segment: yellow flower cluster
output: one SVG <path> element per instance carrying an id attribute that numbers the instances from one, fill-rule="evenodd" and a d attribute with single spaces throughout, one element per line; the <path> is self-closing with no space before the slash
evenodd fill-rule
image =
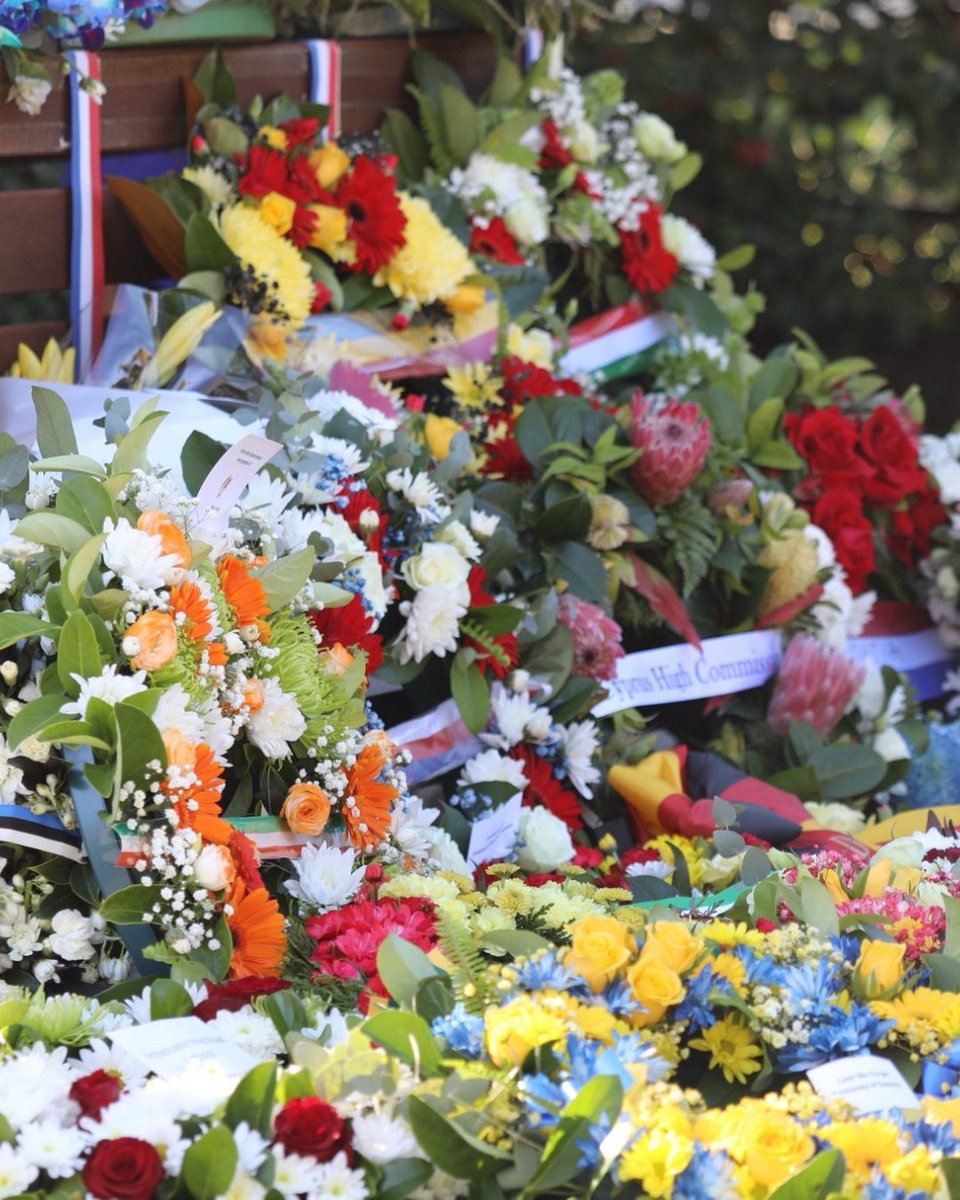
<path id="1" fill-rule="evenodd" d="M 452 312 L 470 312 L 484 302 L 484 291 L 481 287 L 470 288 L 464 282 L 475 270 L 464 244 L 439 220 L 426 200 L 400 192 L 400 202 L 406 221 L 404 244 L 374 278 L 374 284 L 387 286 L 398 299 L 410 302 L 416 309 L 442 300 Z"/>

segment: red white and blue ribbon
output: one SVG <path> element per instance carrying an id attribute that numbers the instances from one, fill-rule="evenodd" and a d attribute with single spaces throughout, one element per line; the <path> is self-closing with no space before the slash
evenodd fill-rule
<path id="1" fill-rule="evenodd" d="M 81 85 L 86 77 L 99 83 L 101 77 L 99 56 L 93 52 L 76 50 L 68 53 L 71 68 L 68 78 L 70 113 L 71 258 L 70 279 L 70 313 L 79 379 L 83 379 L 97 351 L 101 334 L 101 308 L 104 283 L 103 194 L 101 159 L 100 106 L 95 96 Z"/>
<path id="2" fill-rule="evenodd" d="M 308 80 L 308 98 L 310 102 L 327 106 L 329 110 L 328 124 L 321 131 L 326 138 L 337 138 L 341 131 L 341 48 L 336 41 L 325 39 L 309 39 L 304 42 L 308 52 L 309 69 Z"/>
<path id="3" fill-rule="evenodd" d="M 523 32 L 522 47 L 522 60 L 524 69 L 528 71 L 539 61 L 544 51 L 544 34 L 539 28 L 528 28 Z"/>

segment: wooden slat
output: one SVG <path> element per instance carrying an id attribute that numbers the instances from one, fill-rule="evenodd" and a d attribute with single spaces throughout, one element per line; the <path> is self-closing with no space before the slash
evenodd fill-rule
<path id="1" fill-rule="evenodd" d="M 104 153 L 181 146 L 186 136 L 180 79 L 193 76 L 209 46 L 147 47 L 105 51 L 102 56 L 103 76 L 107 91 L 103 104 L 101 132 Z M 343 129 L 362 133 L 376 128 L 386 107 L 409 104 L 405 91 L 410 42 L 403 38 L 344 41 L 342 57 Z M 268 97 L 284 90 L 298 99 L 306 99 L 307 51 L 299 42 L 280 42 L 224 48 L 224 57 L 237 82 L 240 102 L 245 104 L 258 93 Z M 68 131 L 66 94 L 63 80 L 59 78 L 39 117 L 27 117 L 10 104 L 0 105 L 0 158 L 63 156 L 67 151 Z M 478 92 L 492 76 L 494 45 L 485 35 L 470 33 L 426 34 L 419 43 L 449 62 L 463 74 L 471 92 Z"/>
<path id="2" fill-rule="evenodd" d="M 0 192 L 0 294 L 61 289 L 69 286 L 69 200 L 67 190 L 50 188 L 13 192 Z"/>
<path id="3" fill-rule="evenodd" d="M 18 325 L 0 326 L 0 372 L 5 371 L 13 361 L 16 355 L 18 345 L 23 341 L 39 355 L 50 336 L 59 339 L 67 332 L 67 323 L 60 321 L 40 321 Z"/>

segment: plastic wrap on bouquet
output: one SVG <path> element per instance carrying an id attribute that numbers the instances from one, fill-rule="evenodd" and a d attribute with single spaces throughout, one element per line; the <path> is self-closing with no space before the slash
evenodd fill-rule
<path id="1" fill-rule="evenodd" d="M 497 340 L 497 306 L 491 299 L 469 317 L 458 317 L 452 322 L 438 323 L 415 317 L 406 329 L 397 329 L 388 314 L 376 311 L 323 314 L 310 318 L 288 354 L 287 367 L 327 376 L 338 361 L 347 360 L 365 373 L 388 379 L 444 374 L 450 367 L 490 358 Z"/>

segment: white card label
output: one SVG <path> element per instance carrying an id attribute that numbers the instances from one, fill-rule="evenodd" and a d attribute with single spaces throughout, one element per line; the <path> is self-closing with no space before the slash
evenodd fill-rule
<path id="1" fill-rule="evenodd" d="M 919 1100 L 892 1062 L 878 1056 L 868 1054 L 842 1058 L 810 1069 L 806 1073 L 815 1090 L 826 1099 L 845 1100 L 858 1114 L 868 1114 L 893 1109 L 909 1109 L 919 1107 Z"/>
<path id="2" fill-rule="evenodd" d="M 468 864 L 473 867 L 485 862 L 512 858 L 518 836 L 522 797 L 519 793 L 498 807 L 491 814 L 472 823 L 467 855 Z"/>
<path id="3" fill-rule="evenodd" d="M 226 1072 L 239 1078 L 258 1064 L 259 1060 L 237 1045 L 226 1041 L 214 1025 L 191 1016 L 156 1021 L 115 1030 L 107 1035 L 112 1042 L 148 1069 L 165 1078 L 175 1077 L 182 1073 L 193 1059 L 214 1062 Z"/>
<path id="4" fill-rule="evenodd" d="M 247 485 L 262 467 L 282 448 L 281 444 L 253 433 L 246 435 L 228 449 L 214 465 L 204 481 L 197 496 L 200 514 L 205 524 L 212 524 L 225 529 L 229 521 L 230 512 Z M 207 518 L 205 513 L 214 508 L 216 513 Z"/>

